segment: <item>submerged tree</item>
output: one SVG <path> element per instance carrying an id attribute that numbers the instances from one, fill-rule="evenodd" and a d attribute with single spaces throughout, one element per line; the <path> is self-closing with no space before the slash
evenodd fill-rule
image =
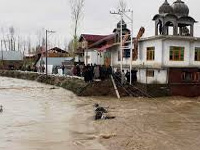
<path id="1" fill-rule="evenodd" d="M 77 42 L 78 42 L 77 34 L 78 34 L 80 20 L 81 20 L 83 16 L 83 12 L 84 4 L 85 0 L 68 0 L 70 1 L 71 9 L 71 14 L 73 25 L 73 52 L 74 54 L 77 48 L 78 44 Z"/>

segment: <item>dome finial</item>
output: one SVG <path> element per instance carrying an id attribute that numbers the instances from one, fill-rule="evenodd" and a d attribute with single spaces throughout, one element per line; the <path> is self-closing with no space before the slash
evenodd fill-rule
<path id="1" fill-rule="evenodd" d="M 159 10 L 159 14 L 172 14 L 173 13 L 173 9 L 170 5 L 167 0 L 165 0 L 163 4 L 160 6 Z"/>

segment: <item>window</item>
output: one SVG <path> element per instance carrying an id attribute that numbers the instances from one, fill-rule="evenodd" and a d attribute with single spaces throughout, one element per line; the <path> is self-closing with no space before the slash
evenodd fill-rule
<path id="1" fill-rule="evenodd" d="M 182 72 L 182 80 L 188 82 L 192 81 L 192 73 L 190 72 L 184 71 L 186 72 Z"/>
<path id="2" fill-rule="evenodd" d="M 155 47 L 147 47 L 147 60 L 154 60 L 155 56 Z"/>
<path id="3" fill-rule="evenodd" d="M 200 72 L 195 72 L 194 75 L 194 79 L 192 79 L 196 82 L 199 82 L 200 80 Z"/>
<path id="4" fill-rule="evenodd" d="M 170 57 L 169 55 L 170 59 L 170 60 L 175 61 L 184 61 L 184 47 L 180 47 L 172 46 L 170 48 Z"/>
<path id="5" fill-rule="evenodd" d="M 200 47 L 196 47 L 195 50 L 195 56 L 194 60 L 196 61 L 200 61 Z"/>
<path id="6" fill-rule="evenodd" d="M 200 80 L 200 72 L 192 72 L 184 71 L 186 72 L 182 72 L 182 80 L 186 82 L 199 82 Z"/>
<path id="7" fill-rule="evenodd" d="M 154 77 L 154 70 L 146 70 L 146 77 Z"/>

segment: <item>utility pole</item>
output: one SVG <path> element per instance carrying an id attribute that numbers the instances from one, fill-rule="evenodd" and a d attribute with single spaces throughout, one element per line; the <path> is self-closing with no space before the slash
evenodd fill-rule
<path id="1" fill-rule="evenodd" d="M 130 47 L 131 45 L 130 52 L 130 86 L 132 83 L 132 68 L 133 54 L 133 11 L 131 11 L 131 19 L 130 17 L 131 23 L 131 44 Z"/>
<path id="2" fill-rule="evenodd" d="M 46 30 L 46 78 L 48 74 L 48 53 L 47 55 L 48 51 L 48 33 L 55 33 L 55 31 L 52 31 Z"/>
<path id="3" fill-rule="evenodd" d="M 130 86 L 132 83 L 132 71 L 131 73 L 132 68 L 132 64 L 133 58 L 132 54 L 134 53 L 132 53 L 133 47 L 133 11 L 131 10 L 126 10 L 124 9 L 120 10 L 119 8 L 118 12 L 109 12 L 112 14 L 120 15 L 121 19 L 120 23 L 121 21 L 120 32 L 121 32 L 120 35 L 121 36 L 120 39 L 120 56 L 121 54 L 120 59 L 121 59 L 120 63 L 120 67 L 121 73 L 122 75 L 123 65 L 123 49 L 124 51 L 125 47 L 123 47 L 123 21 L 124 16 L 129 20 L 131 25 L 131 29 L 130 38 L 131 38 L 130 43 L 131 41 L 130 46 Z M 131 17 L 125 13 L 129 13 L 127 12 L 131 13 Z"/>

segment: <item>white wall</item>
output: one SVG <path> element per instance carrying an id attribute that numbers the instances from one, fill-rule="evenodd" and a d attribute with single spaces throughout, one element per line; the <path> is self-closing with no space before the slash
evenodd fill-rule
<path id="1" fill-rule="evenodd" d="M 88 50 L 84 52 L 84 63 L 87 64 L 95 64 L 100 65 L 104 63 L 104 57 L 102 56 L 104 56 L 102 52 L 100 56 L 100 54 L 101 53 L 97 52 L 98 51 L 94 49 L 92 50 Z M 86 61 L 86 59 L 88 55 L 88 59 Z"/>
<path id="2" fill-rule="evenodd" d="M 200 47 L 200 42 L 195 41 L 197 42 L 192 42 L 191 45 L 190 60 L 190 64 L 195 67 L 200 67 L 200 61 L 196 61 L 194 60 L 195 54 L 195 47 Z"/>
<path id="3" fill-rule="evenodd" d="M 146 69 L 139 69 L 137 75 L 138 82 L 142 83 L 146 84 L 144 83 L 150 84 L 154 83 L 161 84 L 166 84 L 168 83 L 167 76 L 167 70 L 154 69 L 154 77 L 146 77 Z"/>
<path id="4" fill-rule="evenodd" d="M 161 66 L 162 62 L 162 57 L 163 53 L 162 48 L 163 44 L 162 46 L 162 40 L 160 39 L 156 40 L 152 40 L 139 42 L 139 59 L 137 60 L 138 64 L 146 65 L 147 66 L 156 67 L 156 68 Z M 147 47 L 155 47 L 155 60 L 147 60 Z"/>
<path id="5" fill-rule="evenodd" d="M 183 67 L 190 66 L 190 52 L 192 49 L 192 48 L 189 41 L 172 40 L 171 40 L 167 40 L 163 42 L 164 46 L 163 51 L 164 52 L 163 59 L 163 63 L 165 66 L 172 67 Z M 170 46 L 177 46 L 186 48 L 184 50 L 184 61 L 173 61 L 169 60 L 170 48 Z"/>
<path id="6" fill-rule="evenodd" d="M 199 67 L 200 65 L 200 61 L 194 61 L 195 49 L 195 47 L 200 47 L 200 41 L 193 41 L 190 39 L 172 39 L 174 40 L 166 39 L 154 39 L 156 40 L 152 40 L 140 41 L 139 44 L 139 59 L 138 59 L 136 64 L 139 65 L 144 64 L 144 66 L 149 66 L 157 68 L 165 66 L 166 67 Z M 184 47 L 184 61 L 173 61 L 169 60 L 170 48 L 170 46 L 177 46 Z M 155 60 L 153 61 L 147 61 L 146 58 L 146 51 L 147 47 L 155 47 Z"/>
<path id="7" fill-rule="evenodd" d="M 121 61 L 118 61 L 118 51 L 120 51 L 119 48 L 120 50 L 120 46 L 116 46 L 112 48 L 111 51 L 111 66 L 120 66 L 121 62 Z M 128 68 L 128 66 L 129 66 L 131 62 L 130 63 L 130 58 L 123 58 L 123 63 L 122 61 L 123 66 L 124 67 Z M 132 63 L 133 65 L 137 65 L 139 61 L 133 61 Z"/>
<path id="8" fill-rule="evenodd" d="M 195 49 L 195 47 L 200 47 L 200 41 L 193 41 L 190 39 L 172 39 L 174 40 L 166 39 L 156 39 L 154 40 L 148 40 L 139 42 L 139 60 L 136 60 L 140 63 L 145 65 L 142 66 L 145 68 L 154 68 L 173 67 L 200 67 L 200 61 L 194 61 Z M 173 61 L 169 60 L 170 50 L 170 46 L 175 46 L 184 47 L 184 61 Z M 168 81 L 166 80 L 167 76 L 167 71 L 165 71 L 161 70 L 159 73 L 156 69 L 154 76 L 155 77 L 147 77 L 147 83 L 159 82 L 160 83 L 167 83 Z M 147 47 L 155 47 L 155 60 L 153 61 L 147 61 L 146 58 L 146 51 Z M 140 70 L 138 77 L 139 82 L 144 83 L 146 83 L 146 71 L 144 70 Z"/>

